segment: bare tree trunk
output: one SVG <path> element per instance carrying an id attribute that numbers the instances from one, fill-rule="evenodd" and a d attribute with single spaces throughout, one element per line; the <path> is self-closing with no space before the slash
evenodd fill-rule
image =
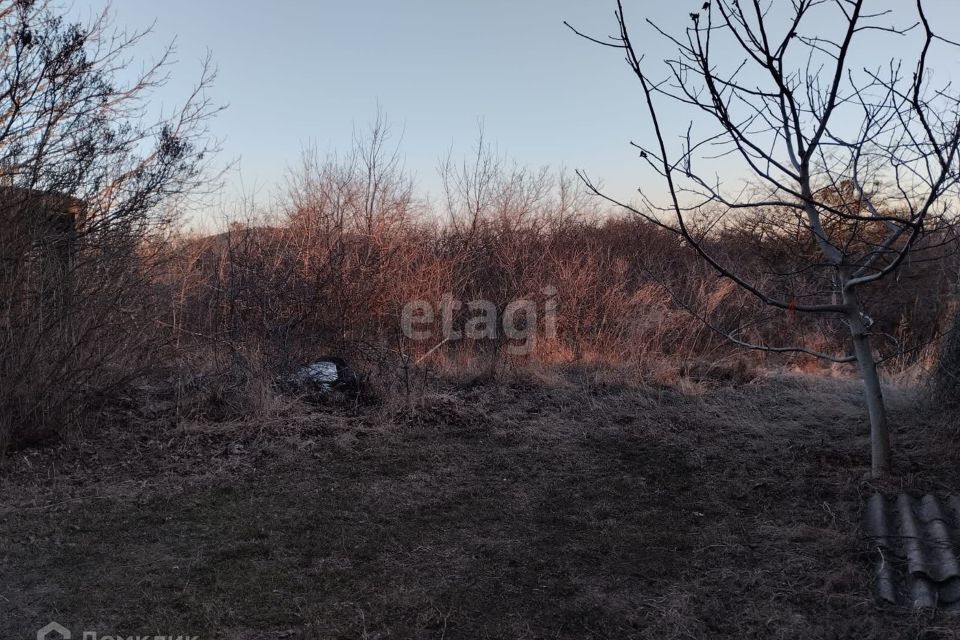
<path id="1" fill-rule="evenodd" d="M 878 371 L 870 343 L 869 335 L 861 314 L 859 299 L 854 291 L 844 288 L 844 301 L 850 309 L 848 319 L 854 350 L 864 387 L 864 394 L 871 426 L 871 477 L 878 478 L 885 476 L 889 470 L 890 462 L 890 440 L 886 413 Z"/>

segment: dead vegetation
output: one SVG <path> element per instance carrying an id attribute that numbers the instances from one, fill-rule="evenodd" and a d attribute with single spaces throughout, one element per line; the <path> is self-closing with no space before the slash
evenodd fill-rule
<path id="1" fill-rule="evenodd" d="M 95 425 L 104 397 L 162 360 L 166 337 L 156 327 L 158 305 L 164 300 L 155 278 L 175 209 L 185 195 L 202 192 L 211 176 L 206 170 L 211 147 L 204 124 L 216 111 L 203 94 L 213 76 L 209 67 L 203 69 L 197 87 L 179 108 L 164 110 L 165 116 L 151 120 L 145 110 L 154 90 L 165 83 L 171 52 L 161 55 L 155 63 L 134 69 L 128 55 L 144 34 L 114 30 L 106 12 L 81 25 L 64 19 L 62 6 L 49 0 L 0 3 L 0 185 L 0 451 L 48 442 L 63 431 Z"/>
<path id="2" fill-rule="evenodd" d="M 249 222 L 212 237 L 181 240 L 176 246 L 167 283 L 171 295 L 169 329 L 183 352 L 198 348 L 229 368 L 254 356 L 267 379 L 324 355 L 337 352 L 352 361 L 379 396 L 414 396 L 431 378 L 474 367 L 592 362 L 631 368 L 640 380 L 669 382 L 723 373 L 731 379 L 749 378 L 761 369 L 783 368 L 852 374 L 852 365 L 824 366 L 801 354 L 742 353 L 714 329 L 734 328 L 760 344 L 783 338 L 817 351 L 843 350 L 850 337 L 823 319 L 777 309 L 754 319 L 750 298 L 655 224 L 619 211 L 601 211 L 570 176 L 517 169 L 481 145 L 461 165 L 449 160 L 444 168 L 448 192 L 441 207 L 429 207 L 417 200 L 389 142 L 389 126 L 379 120 L 348 156 L 320 158 L 309 152 L 274 212 L 251 213 Z M 863 299 L 871 314 L 878 358 L 895 374 L 930 365 L 953 289 L 954 257 L 903 266 L 900 278 L 884 281 Z M 528 300 L 537 311 L 534 340 L 522 358 L 511 354 L 512 341 L 498 328 L 482 340 L 446 339 L 443 323 L 460 328 L 477 316 L 465 303 L 487 300 L 499 317 L 516 300 Z M 777 240 L 754 234 L 751 214 L 743 213 L 738 225 L 728 226 L 710 240 L 712 249 L 761 280 L 784 259 Z M 404 306 L 419 300 L 435 308 L 425 339 L 414 339 L 402 330 Z M 464 304 L 444 320 L 440 310 L 451 301 Z M 556 309 L 551 333 L 544 311 L 549 304 Z"/>
<path id="3" fill-rule="evenodd" d="M 749 317 L 747 296 L 655 225 L 622 212 L 601 210 L 570 176 L 513 168 L 480 140 L 474 156 L 444 165 L 447 195 L 439 207 L 419 201 L 391 143 L 388 124 L 380 119 L 346 157 L 306 154 L 302 167 L 291 173 L 288 190 L 270 210 L 249 212 L 249 219 L 213 236 L 187 237 L 174 233 L 169 219 L 151 222 L 152 209 L 139 209 L 127 223 L 110 218 L 110 209 L 90 214 L 79 229 L 72 257 L 56 281 L 69 284 L 70 295 L 51 305 L 48 295 L 11 271 L 5 285 L 9 303 L 3 338 L 4 419 L 0 419 L 0 448 L 30 446 L 95 423 L 102 407 L 129 382 L 166 386 L 185 418 L 231 419 L 258 415 L 279 399 L 277 381 L 320 356 L 336 354 L 347 359 L 365 382 L 363 403 L 400 396 L 410 405 L 437 377 L 479 367 L 493 376 L 500 367 L 528 364 L 604 363 L 633 371 L 638 380 L 661 383 L 714 377 L 742 381 L 773 367 L 844 373 L 844 365 L 825 370 L 801 355 L 743 354 L 714 330 L 733 327 L 762 343 L 783 336 L 814 350 L 841 349 L 848 338 L 819 319 L 774 310 L 757 323 Z M 883 281 L 865 301 L 873 319 L 878 356 L 893 374 L 928 365 L 954 287 L 952 259 L 904 265 L 900 278 Z M 476 320 L 470 302 L 486 301 L 499 321 L 514 302 L 526 300 L 536 315 L 519 320 L 526 337 L 518 342 L 501 326 L 491 326 L 482 339 L 447 339 L 440 309 L 453 301 L 462 306 L 450 312 L 449 324 L 459 329 Z M 728 227 L 710 240 L 714 249 L 762 279 L 771 263 L 753 259 L 755 244 L 767 242 L 762 253 L 776 264 L 776 243 L 751 234 L 749 213 L 738 227 Z M 416 300 L 437 308 L 426 339 L 413 339 L 403 328 L 405 307 Z M 512 352 L 517 343 L 528 347 L 521 357 Z"/>
<path id="4" fill-rule="evenodd" d="M 871 565 L 857 533 L 863 496 L 879 488 L 863 480 L 869 468 L 860 396 L 855 384 L 793 376 L 760 379 L 746 385 L 696 386 L 683 393 L 672 387 L 640 386 L 606 367 L 584 366 L 504 372 L 496 384 L 463 377 L 439 384 L 412 410 L 401 405 L 359 412 L 347 405 L 281 407 L 268 419 L 214 423 L 177 421 L 171 408 L 146 416 L 121 411 L 109 427 L 57 447 L 17 453 L 0 480 L 0 537 L 8 542 L 0 558 L 1 633 L 5 637 L 24 637 L 52 616 L 74 628 L 110 632 L 177 629 L 204 637 L 295 638 L 692 638 L 957 637 L 953 619 L 932 611 L 921 614 L 878 607 L 869 589 Z M 897 486 L 886 489 L 957 491 L 955 426 L 916 413 L 912 396 L 898 391 L 893 403 L 898 429 Z"/>
<path id="5" fill-rule="evenodd" d="M 443 162 L 444 196 L 432 204 L 418 195 L 382 118 L 343 156 L 308 153 L 275 202 L 212 236 L 186 236 L 175 225 L 184 197 L 207 187 L 205 119 L 214 111 L 202 93 L 209 75 L 174 118 L 137 129 L 128 120 L 162 77 L 163 61 L 130 88 L 103 84 L 129 39 L 99 63 L 82 55 L 95 31 L 74 31 L 53 19 L 48 2 L 33 2 L 0 15 L 0 28 L 15 31 L 2 65 L 21 55 L 42 87 L 52 72 L 74 88 L 76 112 L 111 86 L 119 105 L 107 120 L 67 119 L 0 144 L 0 236 L 0 637 L 28 636 L 50 619 L 102 633 L 179 631 L 204 637 L 449 638 L 951 637 L 951 624 L 934 611 L 921 615 L 876 607 L 856 531 L 868 464 L 861 403 L 847 364 L 826 368 L 800 356 L 737 352 L 720 334 L 733 329 L 758 344 L 781 338 L 815 351 L 835 350 L 849 338 L 815 318 L 780 309 L 748 323 L 746 296 L 655 224 L 597 204 L 569 174 L 513 166 L 482 139 L 468 156 Z M 889 380 L 925 378 L 954 293 L 957 258 L 908 264 L 863 297 Z M 911 390 L 894 392 L 895 479 L 885 489 L 956 491 L 957 430 L 932 416 Z M 523 356 L 510 351 L 518 340 L 499 330 L 481 340 L 447 340 L 436 317 L 432 338 L 416 340 L 402 330 L 404 307 L 410 302 L 488 301 L 499 318 L 518 299 L 530 300 L 539 315 L 522 317 L 531 347 Z M 780 262 L 780 243 L 753 231 L 766 214 L 757 210 L 702 238 L 711 251 L 761 283 Z M 330 354 L 346 358 L 358 373 L 358 390 L 311 395 L 284 383 L 299 366 Z M 83 202 L 64 253 L 60 231 L 2 193 Z M 20 28 L 25 21 L 49 33 L 46 53 L 34 52 Z M 35 142 L 43 135 L 90 153 L 42 152 Z M 457 327 L 472 321 L 469 307 L 449 317 Z M 792 284 L 815 287 L 798 271 Z"/>

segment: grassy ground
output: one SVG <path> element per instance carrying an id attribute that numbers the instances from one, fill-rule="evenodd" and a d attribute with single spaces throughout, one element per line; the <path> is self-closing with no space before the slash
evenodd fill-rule
<path id="1" fill-rule="evenodd" d="M 0 638 L 28 638 L 52 618 L 74 629 L 113 635 L 186 634 L 210 638 L 937 638 L 960 637 L 957 618 L 879 608 L 870 595 L 870 564 L 858 529 L 862 497 L 875 489 L 864 481 L 868 450 L 857 388 L 848 383 L 784 377 L 734 388 L 686 392 L 605 384 L 589 371 L 499 384 L 454 384 L 427 397 L 421 408 L 411 412 L 315 410 L 248 425 L 196 425 L 188 429 L 149 423 L 110 427 L 70 444 L 14 454 L 0 473 Z M 898 459 L 896 488 L 960 491 L 956 433 L 918 418 L 906 398 L 894 400 Z"/>

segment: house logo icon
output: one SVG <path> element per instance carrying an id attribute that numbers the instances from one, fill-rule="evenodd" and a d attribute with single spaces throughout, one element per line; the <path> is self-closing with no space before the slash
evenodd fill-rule
<path id="1" fill-rule="evenodd" d="M 71 640 L 72 635 L 69 629 L 56 622 L 51 622 L 39 630 L 38 629 L 36 636 L 37 640 Z"/>

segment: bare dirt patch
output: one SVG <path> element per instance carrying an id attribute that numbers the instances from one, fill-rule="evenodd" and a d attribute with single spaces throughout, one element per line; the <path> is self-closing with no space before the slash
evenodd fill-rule
<path id="1" fill-rule="evenodd" d="M 319 410 L 261 424 L 185 428 L 119 424 L 79 441 L 13 455 L 0 474 L 0 638 L 27 638 L 53 618 L 75 630 L 127 635 L 173 633 L 230 638 L 927 638 L 956 637 L 956 618 L 881 608 L 869 593 L 870 569 L 858 525 L 863 496 L 876 489 L 862 480 L 868 468 L 865 422 L 856 385 L 791 377 L 692 394 L 599 383 L 584 373 L 546 382 L 518 378 L 510 383 L 451 386 L 432 395 L 414 412 Z M 896 412 L 899 488 L 956 492 L 957 439 L 935 420 L 919 417 L 905 396 Z"/>

